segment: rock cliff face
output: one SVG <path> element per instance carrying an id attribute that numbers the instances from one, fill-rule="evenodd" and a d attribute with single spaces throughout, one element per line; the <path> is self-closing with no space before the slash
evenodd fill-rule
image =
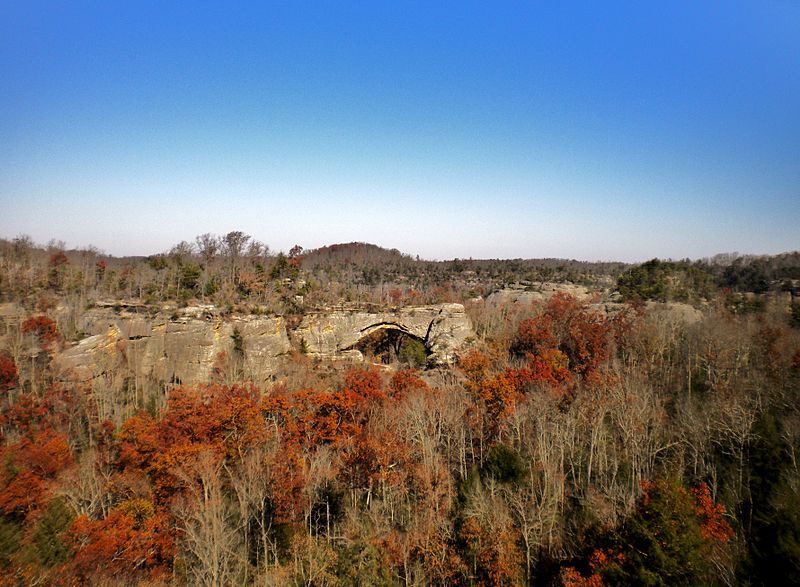
<path id="1" fill-rule="evenodd" d="M 593 296 L 587 287 L 580 285 L 556 283 L 544 283 L 537 286 L 536 290 L 529 290 L 521 286 L 510 286 L 493 292 L 487 296 L 486 303 L 495 306 L 515 304 L 529 306 L 535 302 L 545 302 L 557 293 L 566 293 L 582 301 L 587 301 Z"/>
<path id="2" fill-rule="evenodd" d="M 78 326 L 87 336 L 61 353 L 56 359 L 56 366 L 85 380 L 108 373 L 126 372 L 135 377 L 156 381 L 191 384 L 210 381 L 216 366 L 226 358 L 239 357 L 246 378 L 259 382 L 267 381 L 279 371 L 283 359 L 293 348 L 284 318 L 275 316 L 223 316 L 214 306 L 197 306 L 169 312 L 149 314 L 142 308 L 113 308 L 109 305 L 85 311 Z M 291 334 L 291 340 L 310 355 L 328 359 L 348 358 L 359 360 L 364 359 L 355 347 L 364 337 L 383 329 L 394 329 L 422 341 L 429 352 L 432 363 L 454 362 L 458 351 L 468 345 L 474 335 L 471 323 L 460 303 L 433 306 L 403 308 L 390 312 L 371 312 L 360 309 L 320 311 L 308 314 Z"/>
<path id="3" fill-rule="evenodd" d="M 327 358 L 334 358 L 345 355 L 361 356 L 356 347 L 361 340 L 381 330 L 396 330 L 421 341 L 430 353 L 430 360 L 435 364 L 453 363 L 458 352 L 469 344 L 475 337 L 472 325 L 461 304 L 442 304 L 432 306 L 404 307 L 388 312 L 369 312 L 361 310 L 342 310 L 308 313 L 293 334 L 305 347 L 309 354 Z"/>
<path id="4" fill-rule="evenodd" d="M 225 319 L 211 306 L 201 306 L 177 311 L 170 316 L 164 314 L 144 315 L 128 311 L 115 312 L 109 309 L 91 309 L 84 314 L 80 326 L 89 336 L 63 352 L 57 361 L 61 369 L 71 369 L 80 377 L 87 379 L 114 368 L 125 367 L 136 377 L 176 383 L 195 383 L 208 381 L 217 362 L 236 353 L 241 355 L 246 373 L 255 381 L 264 381 L 274 374 L 279 366 L 278 358 L 291 350 L 283 317 L 244 316 Z"/>

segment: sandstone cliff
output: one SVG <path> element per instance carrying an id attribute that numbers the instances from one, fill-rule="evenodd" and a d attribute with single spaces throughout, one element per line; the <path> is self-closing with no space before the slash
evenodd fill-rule
<path id="1" fill-rule="evenodd" d="M 108 303 L 86 311 L 80 319 L 79 327 L 87 336 L 66 349 L 56 357 L 55 364 L 63 372 L 87 380 L 112 372 L 127 372 L 133 377 L 155 381 L 190 384 L 209 381 L 218 365 L 226 359 L 237 357 L 245 378 L 258 382 L 269 381 L 280 369 L 282 360 L 294 347 L 318 358 L 363 360 L 362 354 L 354 348 L 360 340 L 381 329 L 394 329 L 417 339 L 426 346 L 432 364 L 453 363 L 459 350 L 467 346 L 474 337 L 472 325 L 461 304 L 401 308 L 390 312 L 373 312 L 362 309 L 316 311 L 306 315 L 295 331 L 287 332 L 286 320 L 281 316 L 224 315 L 212 306 L 197 306 L 177 310 L 149 313 L 145 307 L 122 307 Z"/>
<path id="2" fill-rule="evenodd" d="M 158 313 L 152 316 L 129 311 L 116 312 L 107 308 L 91 309 L 84 314 L 80 326 L 89 336 L 63 352 L 58 359 L 58 365 L 63 369 L 71 369 L 82 378 L 89 378 L 121 364 L 137 377 L 176 383 L 196 383 L 210 380 L 215 364 L 223 358 L 237 353 L 241 354 L 245 373 L 255 381 L 265 381 L 277 371 L 280 357 L 291 350 L 284 319 L 280 317 L 240 316 L 225 318 L 212 306 L 202 306 L 175 311 L 172 315 Z"/>
<path id="3" fill-rule="evenodd" d="M 432 306 L 402 307 L 388 312 L 370 312 L 356 309 L 315 312 L 307 314 L 293 334 L 299 340 L 303 340 L 308 354 L 328 358 L 335 358 L 345 353 L 356 356 L 361 355 L 355 348 L 359 341 L 379 330 L 397 330 L 422 342 L 430 353 L 430 361 L 436 365 L 455 362 L 458 351 L 466 347 L 474 338 L 475 334 L 470 320 L 461 304 L 441 304 Z"/>

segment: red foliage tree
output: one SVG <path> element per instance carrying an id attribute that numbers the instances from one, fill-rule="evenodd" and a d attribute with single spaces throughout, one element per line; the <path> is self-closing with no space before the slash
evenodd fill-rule
<path id="1" fill-rule="evenodd" d="M 17 385 L 17 377 L 18 373 L 16 365 L 11 358 L 0 354 L 0 393 L 6 393 Z"/>
<path id="2" fill-rule="evenodd" d="M 48 277 L 48 282 L 51 287 L 56 288 L 60 288 L 63 284 L 65 268 L 69 263 L 68 259 L 63 251 L 58 251 L 50 256 L 48 263 L 49 268 Z"/>
<path id="3" fill-rule="evenodd" d="M 23 333 L 29 333 L 35 336 L 39 345 L 46 351 L 51 351 L 60 338 L 60 334 L 54 321 L 42 315 L 38 316 L 30 317 L 23 321 L 21 328 Z"/>
<path id="4" fill-rule="evenodd" d="M 396 288 L 394 288 L 388 291 L 387 295 L 389 299 L 393 304 L 397 304 L 401 300 L 403 295 L 402 291 Z"/>
<path id="5" fill-rule="evenodd" d="M 502 527 L 493 532 L 488 531 L 477 519 L 469 517 L 463 522 L 460 532 L 460 537 L 466 545 L 481 584 L 488 585 L 511 585 L 520 584 L 522 558 L 517 541 L 516 533 L 509 527 Z"/>
<path id="6" fill-rule="evenodd" d="M 201 451 L 210 450 L 224 458 L 236 461 L 251 447 L 264 440 L 268 432 L 264 424 L 258 390 L 251 386 L 235 386 L 209 385 L 174 389 L 159 422 L 145 414 L 137 415 L 125 422 L 119 435 L 119 462 L 122 467 L 146 471 L 153 479 L 159 499 L 168 500 L 181 487 L 174 471 L 194 458 Z"/>
<path id="7" fill-rule="evenodd" d="M 512 354 L 526 358 L 531 363 L 529 377 L 532 381 L 559 382 L 568 380 L 566 369 L 574 375 L 589 381 L 595 381 L 601 378 L 600 371 L 611 354 L 614 335 L 612 322 L 600 314 L 591 310 L 570 295 L 557 293 L 548 302 L 540 315 L 521 322 L 511 349 Z"/>
<path id="8" fill-rule="evenodd" d="M 493 434 L 497 432 L 503 420 L 513 413 L 522 397 L 520 393 L 520 379 L 516 370 L 508 369 L 483 382 L 479 389 L 479 396 L 486 408 L 488 431 Z"/>
<path id="9" fill-rule="evenodd" d="M 593 573 L 587 577 L 583 576 L 575 567 L 564 567 L 560 573 L 560 579 L 563 587 L 603 587 L 604 583 L 601 576 L 597 573 Z"/>
<path id="10" fill-rule="evenodd" d="M 48 264 L 51 268 L 57 268 L 69 264 L 68 259 L 63 251 L 59 251 L 52 254 L 49 259 Z"/>
<path id="11" fill-rule="evenodd" d="M 466 386 L 469 391 L 474 394 L 478 394 L 481 384 L 491 376 L 492 368 L 492 362 L 488 356 L 483 352 L 477 349 L 472 349 L 459 360 L 459 367 L 464 373 L 467 379 Z"/>
<path id="12" fill-rule="evenodd" d="M 304 490 L 306 479 L 304 462 L 301 445 L 289 440 L 283 443 L 282 449 L 271 464 L 273 474 L 271 486 L 272 503 L 275 509 L 275 518 L 278 523 L 296 524 L 302 521 L 305 501 Z"/>
<path id="13" fill-rule="evenodd" d="M 365 414 L 365 399 L 347 388 L 340 391 L 314 393 L 312 400 L 314 409 L 309 423 L 312 442 L 337 444 L 347 441 L 359 433 L 364 422 Z"/>
<path id="14" fill-rule="evenodd" d="M 398 400 L 403 398 L 408 394 L 414 391 L 425 391 L 429 390 L 428 384 L 418 376 L 418 372 L 412 369 L 404 369 L 396 372 L 391 379 L 389 385 L 390 396 L 394 399 Z"/>
<path id="15" fill-rule="evenodd" d="M 33 432 L 31 436 L 25 436 L 15 444 L 5 447 L 2 456 L 6 465 L 0 473 L 0 509 L 8 515 L 25 516 L 45 505 L 57 474 L 72 464 L 72 453 L 66 438 L 47 428 L 40 431 Z"/>
<path id="16" fill-rule="evenodd" d="M 39 398 L 31 394 L 26 393 L 19 396 L 11 406 L 4 406 L 3 411 L 4 420 L 9 426 L 24 434 L 38 427 L 44 420 L 50 416 L 49 406 Z"/>
<path id="17" fill-rule="evenodd" d="M 46 500 L 46 485 L 43 479 L 30 470 L 24 470 L 17 473 L 5 483 L 0 492 L 0 511 L 8 515 L 25 516 L 32 511 L 42 506 Z"/>
<path id="18" fill-rule="evenodd" d="M 101 282 L 105 275 L 108 264 L 106 260 L 100 259 L 95 264 L 95 274 L 96 282 Z"/>
<path id="19" fill-rule="evenodd" d="M 303 258 L 303 254 L 304 248 L 299 245 L 295 245 L 289 250 L 288 257 L 288 262 L 291 267 L 295 268 L 299 268 L 302 262 Z"/>
<path id="20" fill-rule="evenodd" d="M 30 439 L 23 439 L 20 444 L 20 461 L 37 475 L 42 478 L 52 478 L 60 471 L 72 463 L 72 454 L 66 436 L 58 434 L 49 428 L 37 433 Z"/>
<path id="21" fill-rule="evenodd" d="M 120 583 L 138 583 L 144 579 L 155 580 L 163 577 L 169 572 L 175 552 L 175 531 L 167 512 L 157 511 L 152 503 L 145 500 L 129 500 L 120 504 L 104 519 L 94 521 L 83 515 L 75 519 L 66 533 L 67 543 L 75 552 L 73 560 L 68 565 L 69 570 L 81 581 L 88 584 L 105 580 Z"/>
<path id="22" fill-rule="evenodd" d="M 149 464 L 160 447 L 157 422 L 147 414 L 139 414 L 128 419 L 122 426 L 119 436 L 119 463 L 122 467 L 139 468 L 145 468 Z"/>
<path id="23" fill-rule="evenodd" d="M 366 400 L 383 400 L 385 395 L 382 389 L 382 384 L 380 374 L 374 369 L 365 369 L 356 367 L 352 367 L 346 371 L 344 378 L 344 391 L 355 395 Z"/>
<path id="24" fill-rule="evenodd" d="M 734 531 L 730 525 L 724 518 L 726 511 L 724 505 L 715 503 L 712 498 L 709 487 L 706 483 L 701 483 L 692 489 L 692 493 L 696 503 L 696 513 L 700 520 L 701 526 L 701 533 L 706 540 L 724 543 L 731 539 L 734 535 Z"/>
<path id="25" fill-rule="evenodd" d="M 369 498 L 375 488 L 382 487 L 399 483 L 405 476 L 405 467 L 408 457 L 408 447 L 395 435 L 385 430 L 377 434 L 365 432 L 359 435 L 349 451 L 344 456 L 344 464 L 343 471 L 345 479 L 351 488 L 366 490 Z"/>

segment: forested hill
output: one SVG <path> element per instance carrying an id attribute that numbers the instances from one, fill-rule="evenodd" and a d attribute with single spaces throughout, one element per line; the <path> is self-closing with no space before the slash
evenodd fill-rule
<path id="1" fill-rule="evenodd" d="M 274 252 L 268 246 L 237 230 L 222 236 L 205 234 L 148 257 L 111 257 L 95 249 L 65 250 L 57 243 L 39 247 L 26 237 L 0 241 L 0 298 L 8 301 L 32 299 L 48 290 L 81 297 L 134 298 L 149 303 L 201 301 L 227 307 L 259 305 L 271 313 L 296 313 L 300 297 L 306 307 L 331 305 L 343 300 L 376 304 L 462 302 L 510 285 L 535 290 L 547 283 L 574 283 L 605 294 L 618 290 L 627 299 L 699 302 L 727 293 L 789 292 L 796 297 L 800 272 L 800 252 L 769 256 L 720 255 L 711 259 L 672 261 L 655 260 L 635 265 L 613 262 L 592 262 L 562 259 L 461 259 L 430 261 L 367 243 L 338 244 L 306 251 L 296 245 L 288 253 Z"/>
<path id="2" fill-rule="evenodd" d="M 128 297 L 154 303 L 195 299 L 225 307 L 240 304 L 260 304 L 277 313 L 292 311 L 295 295 L 303 295 L 307 305 L 333 304 L 343 300 L 374 303 L 418 303 L 459 302 L 489 293 L 508 284 L 519 284 L 532 289 L 545 282 L 582 284 L 602 289 L 613 289 L 615 279 L 627 266 L 621 263 L 599 263 L 560 259 L 512 259 L 429 261 L 367 243 L 338 244 L 306 251 L 297 245 L 287 253 L 273 251 L 266 245 L 241 232 L 232 232 L 219 237 L 207 234 L 177 244 L 169 250 L 146 257 L 112 257 L 94 249 L 66 250 L 57 243 L 39 247 L 25 237 L 0 241 L 3 269 L 0 273 L 0 296 L 7 300 L 23 299 L 46 289 L 85 296 Z"/>
<path id="3" fill-rule="evenodd" d="M 305 251 L 303 265 L 312 269 L 333 267 L 339 265 L 376 269 L 380 267 L 386 267 L 409 273 L 435 270 L 458 273 L 468 271 L 483 273 L 497 277 L 512 275 L 518 279 L 540 280 L 564 280 L 617 275 L 628 264 L 617 262 L 593 262 L 554 258 L 528 259 L 457 259 L 441 261 L 431 261 L 400 252 L 396 249 L 386 249 L 373 244 L 353 242 L 355 243 L 337 244 Z"/>

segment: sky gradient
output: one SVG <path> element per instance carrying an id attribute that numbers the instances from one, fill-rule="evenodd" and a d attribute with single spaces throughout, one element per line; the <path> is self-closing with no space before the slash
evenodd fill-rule
<path id="1" fill-rule="evenodd" d="M 205 232 L 245 231 L 276 250 L 354 241 L 370 242 L 428 258 L 560 257 L 593 260 L 704 257 L 720 252 L 771 253 L 800 249 L 800 3 L 790 0 L 762 0 L 750 2 L 555 2 L 385 2 L 178 3 L 150 2 L 0 2 L 0 238 L 26 233 L 37 241 L 64 240 L 71 247 L 94 245 L 111 254 L 154 254 Z"/>

